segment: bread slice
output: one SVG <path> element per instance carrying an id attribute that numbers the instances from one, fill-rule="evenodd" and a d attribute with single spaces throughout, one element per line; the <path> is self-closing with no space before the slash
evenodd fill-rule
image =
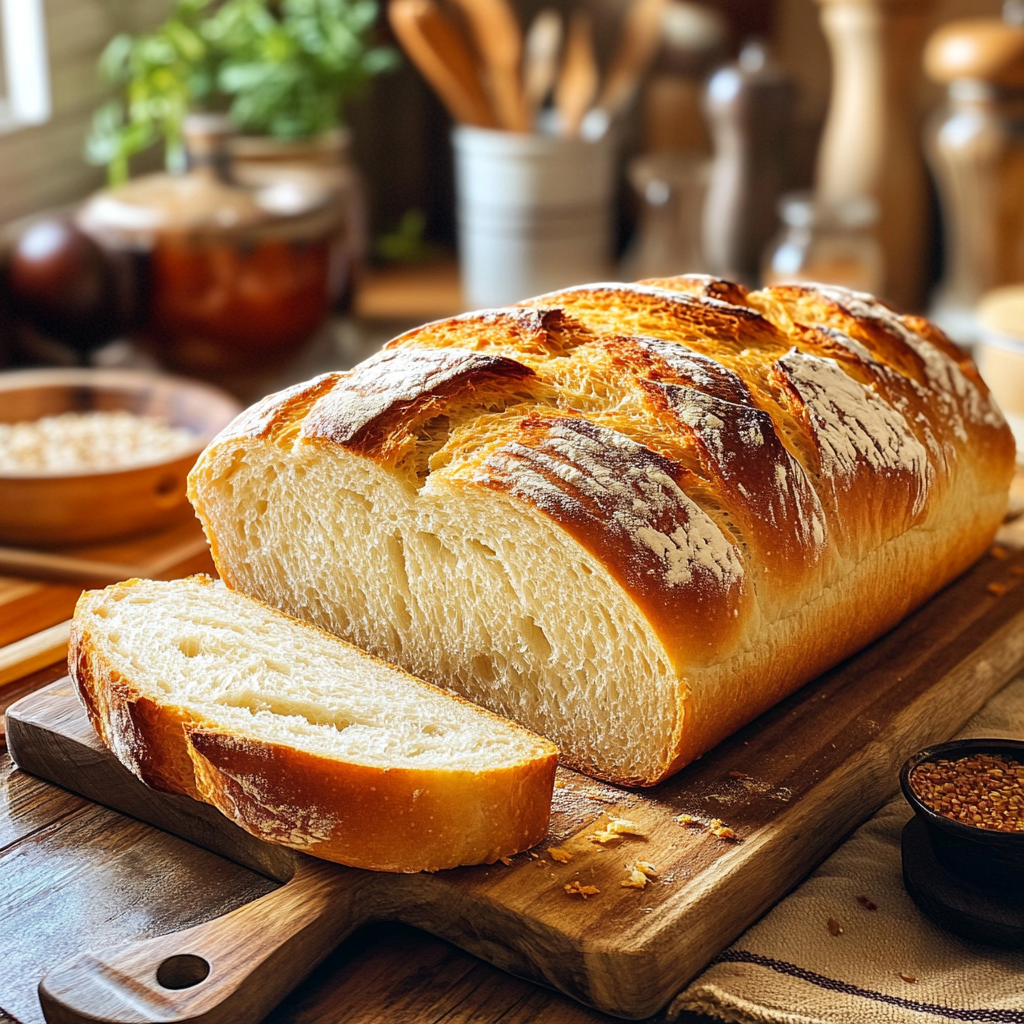
<path id="1" fill-rule="evenodd" d="M 571 288 L 508 308 L 466 314 L 410 331 L 349 372 L 329 374 L 269 397 L 244 413 L 206 449 L 190 475 L 190 492 L 224 581 L 544 734 L 557 743 L 565 763 L 620 784 L 653 784 L 668 776 L 807 681 L 886 631 L 983 554 L 1002 518 L 1015 462 L 1012 436 L 971 361 L 926 320 L 897 314 L 868 296 L 826 286 L 777 286 L 759 291 L 695 275 L 638 284 L 605 283 Z"/>
<path id="2" fill-rule="evenodd" d="M 83 594 L 74 613 L 68 667 L 95 729 L 120 761 L 146 783 L 158 789 L 186 794 L 213 805 L 252 834 L 324 859 L 375 870 L 410 872 L 489 862 L 535 845 L 546 833 L 557 755 L 553 744 L 461 698 L 430 685 L 327 634 L 201 576 L 170 582 L 135 580 Z"/>

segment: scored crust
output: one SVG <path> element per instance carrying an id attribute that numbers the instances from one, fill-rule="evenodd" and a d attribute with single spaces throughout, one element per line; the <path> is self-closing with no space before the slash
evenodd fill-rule
<path id="1" fill-rule="evenodd" d="M 206 801 L 257 837 L 345 865 L 395 872 L 431 871 L 465 864 L 490 863 L 535 845 L 546 835 L 557 754 L 553 745 L 447 692 L 442 699 L 471 723 L 485 715 L 485 725 L 507 736 L 523 755 L 491 763 L 484 757 L 471 768 L 432 765 L 418 768 L 400 760 L 344 759 L 286 743 L 269 741 L 212 699 L 203 702 L 163 688 L 166 680 L 143 679 L 145 672 L 117 655 L 106 619 L 109 604 L 137 594 L 147 600 L 170 590 L 189 603 L 197 621 L 212 614 L 203 593 L 220 586 L 204 576 L 166 583 L 135 580 L 81 595 L 72 624 L 68 660 L 71 676 L 95 730 L 119 760 L 150 787 Z M 360 651 L 355 655 L 386 684 L 388 677 L 403 677 L 405 689 L 440 697 L 441 691 Z M 267 614 L 290 623 L 300 645 L 350 645 L 267 608 Z M 247 641 L 239 634 L 229 656 L 242 657 Z M 136 663 L 146 653 L 136 645 L 127 644 Z M 232 601 L 266 608 L 236 593 Z M 125 627 L 119 623 L 113 638 L 119 642 Z M 242 619 L 225 626 L 238 634 Z M 159 625 L 140 621 L 140 630 Z"/>
<path id="2" fill-rule="evenodd" d="M 225 582 L 319 625 L 551 737 L 570 765 L 623 784 L 655 784 L 805 682 L 882 633 L 982 555 L 1002 517 L 1014 462 L 1013 438 L 972 363 L 926 320 L 899 316 L 869 296 L 827 286 L 778 286 L 756 292 L 702 275 L 643 282 L 574 287 L 503 309 L 466 314 L 409 331 L 350 373 L 330 374 L 265 400 L 235 421 L 204 452 L 190 478 L 190 494 Z"/>

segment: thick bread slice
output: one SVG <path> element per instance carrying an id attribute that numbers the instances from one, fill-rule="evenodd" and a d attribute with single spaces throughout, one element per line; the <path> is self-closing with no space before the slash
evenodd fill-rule
<path id="1" fill-rule="evenodd" d="M 618 783 L 650 785 L 667 776 L 808 680 L 884 632 L 983 553 L 1002 517 L 1014 464 L 1013 438 L 972 363 L 926 320 L 898 315 L 868 296 L 823 286 L 780 286 L 757 292 L 703 276 L 649 282 L 580 286 L 504 309 L 467 314 L 410 331 L 349 373 L 329 374 L 266 399 L 243 414 L 207 448 L 190 476 L 190 493 L 226 584 L 289 611 L 554 739 L 568 763 Z"/>
<path id="2" fill-rule="evenodd" d="M 376 870 L 410 872 L 489 862 L 535 845 L 546 833 L 557 755 L 553 744 L 446 691 L 440 690 L 335 638 L 201 576 L 172 582 L 135 580 L 83 594 L 75 611 L 69 648 L 69 669 L 95 728 L 119 760 L 149 785 L 209 802 L 254 835 L 332 861 Z"/>

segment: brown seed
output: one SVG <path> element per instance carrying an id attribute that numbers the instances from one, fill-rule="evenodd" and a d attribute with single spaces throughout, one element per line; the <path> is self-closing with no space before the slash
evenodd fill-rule
<path id="1" fill-rule="evenodd" d="M 999 755 L 983 753 L 954 760 L 940 759 L 917 766 L 911 775 L 911 787 L 928 808 L 951 819 L 985 829 L 1012 832 L 1024 832 L 1024 765 Z"/>
<path id="2" fill-rule="evenodd" d="M 877 910 L 877 905 L 867 897 L 862 895 L 856 897 L 857 902 L 867 911 L 873 911 Z"/>
<path id="3" fill-rule="evenodd" d="M 915 976 L 901 972 L 900 971 L 899 975 L 902 980 L 908 983 L 916 983 L 917 979 Z"/>
<path id="4" fill-rule="evenodd" d="M 833 937 L 837 937 L 843 933 L 843 929 L 839 922 L 833 918 L 829 917 L 826 923 L 829 932 Z"/>

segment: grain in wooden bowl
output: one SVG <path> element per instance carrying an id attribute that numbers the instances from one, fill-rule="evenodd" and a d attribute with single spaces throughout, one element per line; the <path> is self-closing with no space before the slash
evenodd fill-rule
<path id="1" fill-rule="evenodd" d="M 0 374 L 0 543 L 45 547 L 94 543 L 157 529 L 193 515 L 185 495 L 185 479 L 198 454 L 241 409 L 232 397 L 208 384 L 152 372 L 77 368 L 12 371 Z"/>

